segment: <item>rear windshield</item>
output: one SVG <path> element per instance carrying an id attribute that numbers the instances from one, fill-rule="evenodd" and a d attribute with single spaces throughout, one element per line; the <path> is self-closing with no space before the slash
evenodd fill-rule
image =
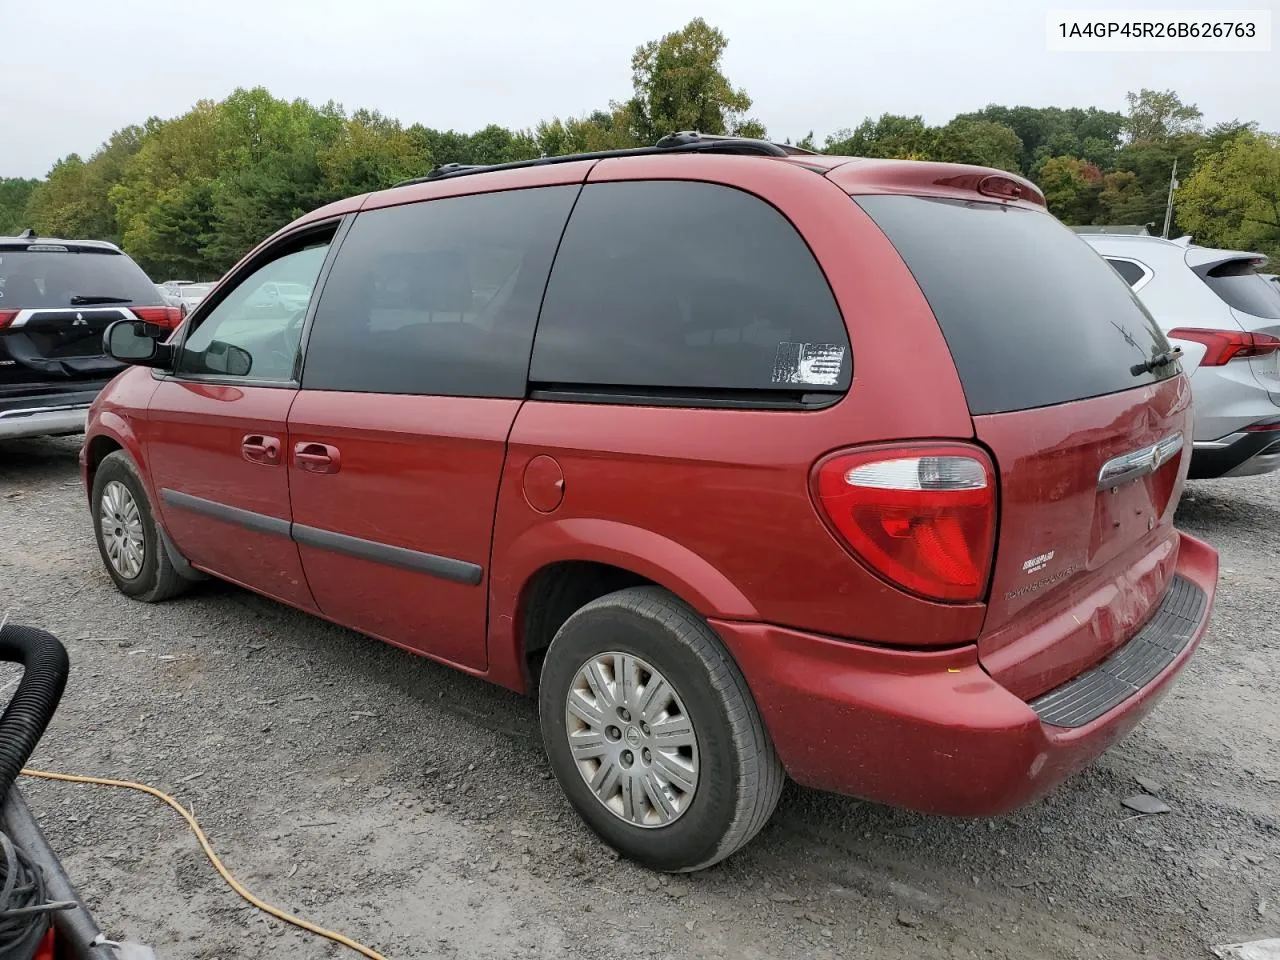
<path id="1" fill-rule="evenodd" d="M 1256 317 L 1270 319 L 1280 319 L 1280 287 L 1254 272 L 1254 261 L 1238 259 L 1220 264 L 1201 274 L 1202 278 L 1218 297 L 1233 308 Z"/>
<path id="2" fill-rule="evenodd" d="M 891 195 L 855 197 L 894 244 L 928 300 L 952 354 L 972 414 L 979 415 L 1040 407 L 1113 393 L 1174 376 L 1177 365 L 1165 364 L 1150 372 L 1140 365 L 1170 349 L 1163 333 L 1120 276 L 1078 236 L 1045 212 L 990 203 Z"/>
<path id="3" fill-rule="evenodd" d="M 128 257 L 118 253 L 42 251 L 0 248 L 0 309 L 50 308 L 77 305 L 101 305 L 118 302 L 157 305 L 161 303 L 159 293 L 143 271 Z"/>

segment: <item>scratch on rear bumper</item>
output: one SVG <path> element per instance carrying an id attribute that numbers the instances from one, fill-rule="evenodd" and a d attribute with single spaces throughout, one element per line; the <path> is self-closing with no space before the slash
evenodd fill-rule
<path id="1" fill-rule="evenodd" d="M 1173 661 L 1194 638 L 1208 602 L 1207 594 L 1188 579 L 1180 575 L 1174 577 L 1156 613 L 1132 639 L 1097 666 L 1032 701 L 1030 705 L 1044 723 L 1061 727 L 1079 727 L 1101 717 L 1141 690 Z"/>

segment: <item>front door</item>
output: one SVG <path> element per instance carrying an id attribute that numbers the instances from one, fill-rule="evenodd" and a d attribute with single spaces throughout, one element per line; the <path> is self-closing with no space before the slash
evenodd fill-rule
<path id="1" fill-rule="evenodd" d="M 291 521 L 286 447 L 288 411 L 297 395 L 297 359 L 308 299 L 271 312 L 262 309 L 262 287 L 288 281 L 309 292 L 316 285 L 335 230 L 332 224 L 287 237 L 247 264 L 211 304 L 196 315 L 179 351 L 174 374 L 166 376 L 153 395 L 142 434 L 145 452 L 166 532 L 194 566 L 304 609 L 316 610 L 290 530 Z"/>
<path id="2" fill-rule="evenodd" d="M 534 326 L 554 251 L 579 187 L 575 184 L 432 200 L 361 212 L 350 227 L 326 281 L 307 342 L 301 390 L 289 414 L 288 447 L 294 530 L 308 581 L 321 611 L 333 620 L 476 672 L 487 668 L 485 644 L 490 553 L 496 501 L 508 434 L 523 400 Z"/>

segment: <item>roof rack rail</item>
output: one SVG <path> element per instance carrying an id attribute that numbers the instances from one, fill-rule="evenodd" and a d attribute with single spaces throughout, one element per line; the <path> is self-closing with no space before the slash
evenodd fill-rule
<path id="1" fill-rule="evenodd" d="M 653 146 L 610 150 L 554 156 L 496 164 L 469 164 L 451 163 L 435 167 L 426 176 L 408 179 L 392 185 L 397 187 L 472 174 L 588 160 L 595 160 L 634 156 L 647 156 L 677 153 L 708 153 L 784 157 L 796 155 L 811 155 L 813 151 L 760 139 L 704 134 L 694 131 L 682 131 L 664 136 Z"/>

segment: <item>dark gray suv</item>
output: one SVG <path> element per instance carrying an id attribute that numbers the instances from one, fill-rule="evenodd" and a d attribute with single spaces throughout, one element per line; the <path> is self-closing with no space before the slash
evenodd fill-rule
<path id="1" fill-rule="evenodd" d="M 0 237 L 0 439 L 82 433 L 88 408 L 102 388 L 124 366 L 103 353 L 102 333 L 113 320 L 138 319 L 172 330 L 182 320 L 182 309 L 167 305 L 141 268 L 115 245 L 101 241 L 40 238 L 30 229 L 17 237 Z"/>

